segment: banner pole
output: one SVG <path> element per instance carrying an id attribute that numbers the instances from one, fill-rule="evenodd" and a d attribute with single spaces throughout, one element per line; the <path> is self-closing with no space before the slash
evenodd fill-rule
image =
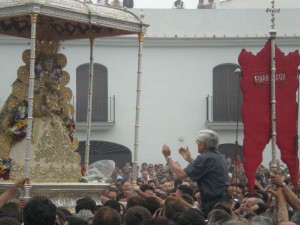
<path id="1" fill-rule="evenodd" d="M 270 168 L 272 170 L 277 170 L 278 164 L 277 166 L 276 159 L 276 139 L 277 135 L 276 130 L 276 54 L 275 50 L 276 46 L 276 40 L 275 17 L 275 13 L 279 13 L 279 9 L 275 8 L 275 0 L 271 0 L 272 7 L 267 9 L 266 12 L 270 12 L 271 14 L 271 29 L 269 33 L 270 34 L 271 48 L 271 70 L 270 68 L 271 76 L 271 85 L 270 83 L 271 89 L 271 136 L 272 158 Z"/>

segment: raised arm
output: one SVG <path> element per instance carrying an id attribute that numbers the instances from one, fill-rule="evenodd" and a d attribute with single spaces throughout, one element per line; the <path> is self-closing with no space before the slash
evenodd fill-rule
<path id="1" fill-rule="evenodd" d="M 281 187 L 284 194 L 286 198 L 286 200 L 291 207 L 295 210 L 300 209 L 300 200 L 294 192 L 285 184 L 280 175 L 275 175 L 271 177 L 271 182 L 277 186 L 277 187 Z"/>
<path id="2" fill-rule="evenodd" d="M 183 169 L 176 163 L 175 162 L 172 158 L 171 153 L 169 146 L 165 145 L 163 145 L 162 152 L 168 164 L 171 169 L 178 177 L 179 178 L 183 179 L 187 177 L 187 175 Z"/>
<path id="3" fill-rule="evenodd" d="M 19 180 L 14 183 L 16 184 L 14 184 L 7 190 L 3 193 L 0 196 L 0 205 L 2 205 L 6 203 L 7 201 L 13 197 L 17 189 L 20 188 L 24 187 L 25 183 L 29 180 L 26 178 Z"/>

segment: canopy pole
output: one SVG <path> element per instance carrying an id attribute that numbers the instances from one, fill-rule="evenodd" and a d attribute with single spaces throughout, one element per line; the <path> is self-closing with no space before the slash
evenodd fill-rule
<path id="1" fill-rule="evenodd" d="M 90 56 L 89 71 L 89 75 L 88 94 L 88 101 L 87 116 L 87 120 L 86 139 L 85 160 L 85 167 L 87 173 L 88 171 L 89 162 L 90 142 L 91 130 L 92 110 L 92 104 L 93 90 L 94 64 L 94 58 L 93 53 L 95 42 L 95 38 L 90 38 Z"/>
<path id="2" fill-rule="evenodd" d="M 138 151 L 139 143 L 138 145 L 139 131 L 139 126 L 140 106 L 141 86 L 142 66 L 142 53 L 144 37 L 144 33 L 142 32 L 141 31 L 138 35 L 139 40 L 138 57 L 138 62 L 137 81 L 137 85 L 136 106 L 136 110 L 135 127 L 134 144 L 134 148 L 133 167 L 133 171 L 132 184 L 136 184 L 137 180 L 137 176 L 138 170 L 137 172 L 138 155 Z"/>
<path id="3" fill-rule="evenodd" d="M 30 75 L 29 79 L 28 98 L 28 115 L 26 121 L 27 125 L 26 146 L 25 156 L 24 167 L 24 178 L 30 178 L 30 157 L 32 149 L 32 132 L 33 114 L 33 110 L 34 90 L 35 74 L 34 70 L 36 57 L 36 34 L 37 24 L 38 14 L 36 13 L 32 13 L 31 15 L 30 13 L 31 21 L 31 26 L 30 53 Z M 30 198 L 30 192 L 31 188 L 32 187 L 27 184 L 25 184 L 25 192 L 23 198 L 28 199 Z"/>

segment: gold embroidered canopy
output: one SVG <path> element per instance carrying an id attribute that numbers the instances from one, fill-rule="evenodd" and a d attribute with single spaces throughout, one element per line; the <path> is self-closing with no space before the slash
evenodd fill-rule
<path id="1" fill-rule="evenodd" d="M 60 40 L 82 39 L 89 38 L 97 38 L 102 37 L 135 34 L 142 32 L 148 25 L 142 23 L 137 16 L 130 12 L 123 9 L 119 9 L 95 5 L 91 3 L 81 2 L 73 0 L 2 0 L 0 3 L 0 34 L 26 38 L 30 38 L 31 32 L 31 20 L 30 15 L 34 13 L 38 14 L 37 31 L 41 29 L 47 29 L 47 32 L 55 36 Z"/>

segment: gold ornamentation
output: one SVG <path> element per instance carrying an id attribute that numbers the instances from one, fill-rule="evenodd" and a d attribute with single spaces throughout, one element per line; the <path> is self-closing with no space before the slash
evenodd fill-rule
<path id="1" fill-rule="evenodd" d="M 12 95 L 11 95 L 8 100 L 7 104 L 7 108 L 9 112 L 10 111 L 14 108 L 19 105 L 20 100 L 19 100 Z"/>
<path id="2" fill-rule="evenodd" d="M 67 59 L 65 55 L 61 53 L 57 55 L 57 65 L 61 66 L 62 68 L 66 68 L 65 67 L 67 64 Z"/>
<path id="3" fill-rule="evenodd" d="M 1 123 L 1 127 L 3 130 L 7 130 L 9 127 L 11 119 L 11 116 L 10 115 L 6 115 L 3 119 L 2 117 Z M 1 140 L 0 143 L 2 143 Z"/>
<path id="4" fill-rule="evenodd" d="M 72 99 L 72 90 L 68 87 L 64 87 L 61 89 L 62 95 L 64 100 L 68 102 L 69 101 Z"/>
<path id="5" fill-rule="evenodd" d="M 73 137 L 72 145 L 72 149 L 75 151 L 78 149 L 79 143 L 78 139 L 75 137 Z M 80 163 L 80 155 L 79 158 L 79 162 L 77 163 Z"/>
<path id="6" fill-rule="evenodd" d="M 26 49 L 23 53 L 22 55 L 22 59 L 25 64 L 28 65 L 30 64 L 30 57 L 31 53 L 30 49 Z"/>
<path id="7" fill-rule="evenodd" d="M 69 119 L 70 115 L 74 115 L 75 111 L 73 107 L 70 103 L 63 103 L 63 111 L 64 117 L 68 117 Z"/>
<path id="8" fill-rule="evenodd" d="M 64 86 L 68 84 L 70 80 L 70 76 L 68 72 L 66 71 L 62 71 L 62 74 L 61 85 Z"/>
<path id="9" fill-rule="evenodd" d="M 30 179 L 34 181 L 46 182 L 71 182 L 78 181 L 81 177 L 80 157 L 79 153 L 73 151 L 64 123 L 59 117 L 54 115 L 53 117 L 45 117 L 42 119 L 36 119 L 34 125 L 34 143 L 33 150 L 31 154 L 30 171 Z M 24 171 L 23 166 L 16 163 L 12 165 L 11 178 L 16 179 L 23 177 Z"/>
<path id="10" fill-rule="evenodd" d="M 13 87 L 12 94 L 17 98 L 21 100 L 25 99 L 27 94 L 28 88 L 28 86 L 21 82 L 15 82 L 13 85 Z"/>
<path id="11" fill-rule="evenodd" d="M 47 93 L 46 96 L 46 103 L 50 111 L 51 112 L 55 112 L 59 113 L 61 112 L 61 108 L 59 98 L 56 94 Z"/>
<path id="12" fill-rule="evenodd" d="M 18 77 L 23 83 L 27 85 L 29 82 L 29 68 L 26 66 L 23 66 L 19 67 L 19 68 L 17 72 Z"/>
<path id="13" fill-rule="evenodd" d="M 9 156 L 10 149 L 11 143 L 11 139 L 7 134 L 3 133 L 1 134 L 0 135 L 0 157 L 1 159 L 8 158 Z"/>

